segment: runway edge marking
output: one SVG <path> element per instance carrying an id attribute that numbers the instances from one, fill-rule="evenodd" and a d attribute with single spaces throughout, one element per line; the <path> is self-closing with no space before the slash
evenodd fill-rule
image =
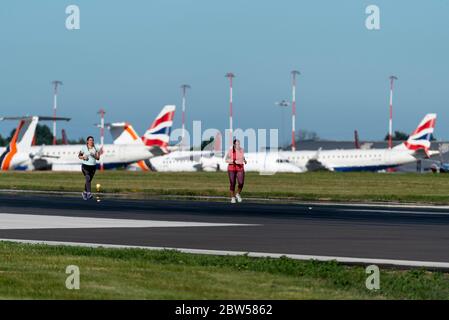
<path id="1" fill-rule="evenodd" d="M 270 203 L 277 203 L 280 201 L 287 201 L 286 204 L 299 205 L 331 206 L 349 206 L 372 207 L 401 208 L 437 209 L 449 209 L 449 205 L 431 204 L 396 203 L 396 202 L 387 203 L 383 202 L 343 202 L 321 201 L 312 201 L 308 202 L 289 198 L 270 198 L 248 197 L 246 199 L 248 203 L 254 203 L 251 201 L 260 201 Z M 148 200 L 158 200 L 167 199 L 182 200 L 186 199 L 201 200 L 227 200 L 230 198 L 226 196 L 214 196 L 192 195 L 172 195 L 168 194 L 154 195 L 149 195 L 142 198 L 136 198 L 128 197 L 132 194 L 124 193 L 101 193 L 101 195 L 107 197 L 141 201 Z M 78 196 L 79 192 L 64 191 L 42 190 L 3 189 L 0 189 L 0 193 L 26 193 L 42 195 L 74 195 Z"/>
<path id="2" fill-rule="evenodd" d="M 200 249 L 179 248 L 169 247 L 136 246 L 130 245 L 103 244 L 75 242 L 52 241 L 38 240 L 14 239 L 0 239 L 0 241 L 21 243 L 26 244 L 42 244 L 56 246 L 70 246 L 79 247 L 100 248 L 123 249 L 135 249 L 158 250 L 173 250 L 184 253 L 199 254 L 226 256 L 225 255 L 237 256 L 246 255 L 250 257 L 264 258 L 262 257 L 275 258 L 287 257 L 296 260 L 313 260 L 326 262 L 327 261 L 336 261 L 345 264 L 359 264 L 364 265 L 369 264 L 404 267 L 419 267 L 435 269 L 444 269 L 449 270 L 449 262 L 418 261 L 410 260 L 381 259 L 377 258 L 362 258 L 346 257 L 330 256 L 308 255 L 294 254 L 272 253 L 237 251 Z"/>

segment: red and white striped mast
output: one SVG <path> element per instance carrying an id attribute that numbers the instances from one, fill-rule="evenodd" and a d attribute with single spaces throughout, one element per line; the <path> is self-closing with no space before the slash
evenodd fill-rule
<path id="1" fill-rule="evenodd" d="M 391 76 L 389 77 L 390 81 L 390 96 L 389 109 L 390 113 L 389 124 L 389 129 L 388 146 L 390 150 L 392 147 L 393 119 L 393 86 L 394 80 L 395 80 L 399 79 L 395 76 Z"/>
<path id="2" fill-rule="evenodd" d="M 230 117 L 229 121 L 230 139 L 230 143 L 232 143 L 233 133 L 233 79 L 235 76 L 231 71 L 224 76 L 227 77 L 229 79 L 230 83 L 230 98 L 229 102 L 230 106 Z"/>
<path id="3" fill-rule="evenodd" d="M 52 83 L 54 87 L 54 92 L 53 111 L 53 145 L 56 145 L 56 140 L 57 135 L 56 130 L 56 116 L 57 104 L 57 100 L 58 86 L 63 84 L 62 81 L 57 80 L 53 80 Z"/>
<path id="4" fill-rule="evenodd" d="M 186 91 L 191 88 L 190 85 L 186 84 L 182 84 L 184 85 L 181 85 L 182 93 L 182 141 L 181 139 L 182 146 L 184 145 L 185 131 L 185 116 L 186 98 Z"/>
<path id="5" fill-rule="evenodd" d="M 296 70 L 292 70 L 294 71 L 291 71 L 292 77 L 292 151 L 296 151 L 295 133 L 296 129 L 296 80 L 296 76 L 301 74 L 300 73 L 300 72 Z"/>
<path id="6" fill-rule="evenodd" d="M 96 113 L 100 114 L 101 119 L 100 122 L 100 156 L 103 152 L 104 140 L 104 118 L 105 112 L 103 108 L 102 108 Z M 104 170 L 103 161 L 103 157 L 101 156 L 100 159 L 100 170 L 102 171 Z"/>

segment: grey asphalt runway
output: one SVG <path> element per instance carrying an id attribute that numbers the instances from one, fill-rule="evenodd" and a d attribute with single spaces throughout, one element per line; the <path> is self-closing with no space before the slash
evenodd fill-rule
<path id="1" fill-rule="evenodd" d="M 0 194 L 0 239 L 13 239 L 156 247 L 184 248 L 210 250 L 255 252 L 302 255 L 348 257 L 357 258 L 444 262 L 449 264 L 449 208 L 404 208 L 356 205 L 333 205 L 254 203 L 231 204 L 226 202 L 199 201 L 103 199 L 100 203 L 67 196 L 45 196 L 22 194 Z"/>

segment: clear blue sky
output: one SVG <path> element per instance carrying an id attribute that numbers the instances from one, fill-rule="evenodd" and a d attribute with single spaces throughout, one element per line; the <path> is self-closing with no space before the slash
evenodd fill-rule
<path id="1" fill-rule="evenodd" d="M 2 115 L 51 114 L 52 102 L 51 80 L 58 79 L 65 81 L 60 94 L 59 114 L 74 118 L 69 124 L 64 124 L 71 139 L 99 132 L 91 125 L 98 121 L 96 112 L 101 106 L 107 110 L 107 121 L 130 120 L 141 134 L 164 104 L 177 104 L 176 127 L 181 124 L 181 99 L 179 86 L 187 82 L 193 87 L 188 96 L 187 120 L 203 120 L 203 126 L 224 129 L 228 123 L 228 83 L 223 74 L 231 70 L 237 75 L 234 88 L 235 126 L 242 128 L 278 128 L 281 124 L 281 113 L 273 103 L 281 99 L 290 99 L 290 70 L 297 69 L 303 73 L 298 80 L 298 112 L 297 127 L 316 131 L 324 139 L 352 139 L 354 129 L 358 128 L 361 140 L 383 138 L 387 130 L 388 110 L 388 75 L 398 75 L 394 101 L 395 129 L 411 131 L 426 112 L 438 112 L 436 137 L 449 139 L 449 30 L 449 2 L 441 0 L 421 1 L 400 0 L 340 1 L 182 0 L 101 0 L 41 1 L 5 0 L 0 3 L 0 103 Z M 77 4 L 81 11 L 81 30 L 69 31 L 65 29 L 65 7 L 71 4 Z M 381 31 L 370 31 L 365 28 L 365 8 L 371 4 L 380 6 Z M 0 133 L 5 136 L 12 129 L 12 124 L 0 123 Z M 286 118 L 285 124 L 290 131 L 290 123 Z"/>

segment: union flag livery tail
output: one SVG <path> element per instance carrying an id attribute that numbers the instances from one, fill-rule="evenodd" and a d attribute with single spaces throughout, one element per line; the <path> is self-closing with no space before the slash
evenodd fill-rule
<path id="1" fill-rule="evenodd" d="M 173 122 L 174 114 L 176 109 L 175 105 L 166 105 L 159 114 L 154 121 L 148 130 L 147 130 L 142 138 L 143 143 L 147 146 L 158 146 L 165 151 L 169 142 L 170 132 Z"/>
<path id="2" fill-rule="evenodd" d="M 426 115 L 423 119 L 418 126 L 409 137 L 407 141 L 393 148 L 393 149 L 398 150 L 403 150 L 407 149 L 411 151 L 415 152 L 419 150 L 423 150 L 427 155 L 430 147 L 432 135 L 434 131 L 437 115 L 433 113 Z"/>

